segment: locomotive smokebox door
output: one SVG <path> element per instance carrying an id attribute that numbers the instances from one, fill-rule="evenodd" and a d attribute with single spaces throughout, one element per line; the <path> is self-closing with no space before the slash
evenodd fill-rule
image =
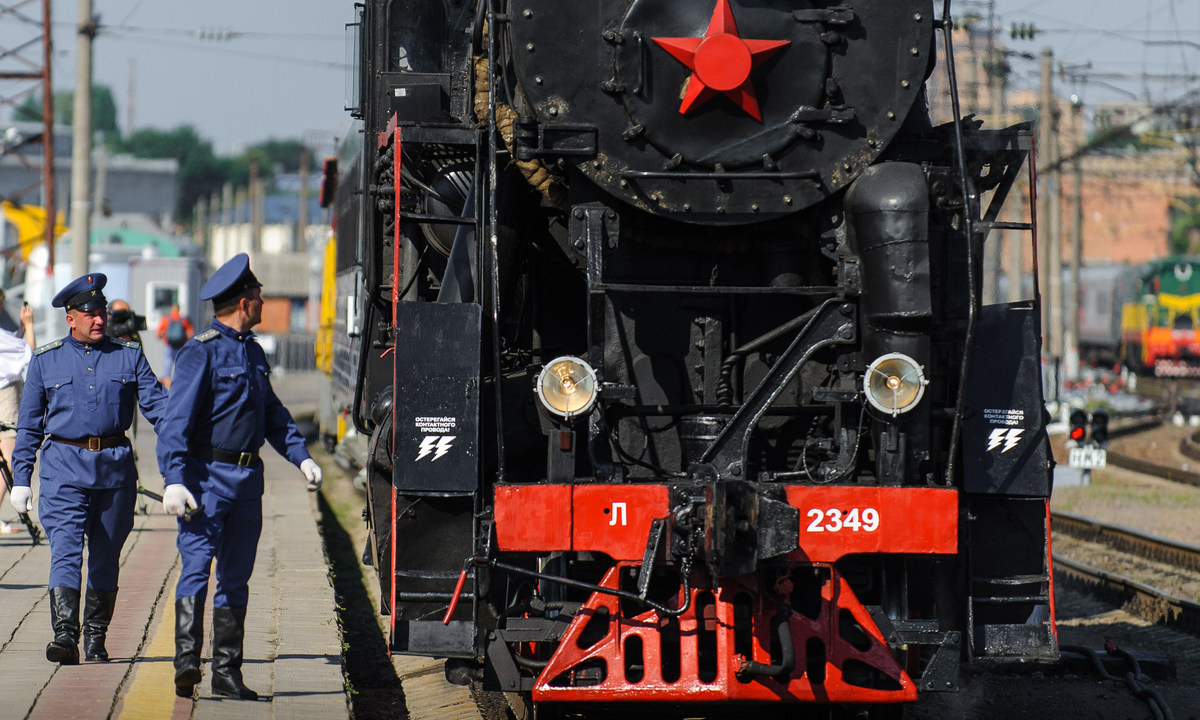
<path id="1" fill-rule="evenodd" d="M 396 306 L 394 434 L 394 485 L 401 493 L 415 495 L 449 496 L 475 493 L 477 487 L 478 467 L 478 436 L 481 308 L 474 304 L 401 303 Z"/>
<path id="2" fill-rule="evenodd" d="M 1029 302 L 983 306 L 974 336 L 963 421 L 963 453 L 966 492 L 1022 496 L 1048 496 L 1050 476 L 1048 442 L 1045 432 L 1046 419 L 1042 392 L 1036 306 Z"/>

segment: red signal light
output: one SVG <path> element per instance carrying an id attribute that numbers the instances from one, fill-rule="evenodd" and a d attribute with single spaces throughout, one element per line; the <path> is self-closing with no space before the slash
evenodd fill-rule
<path id="1" fill-rule="evenodd" d="M 1087 433 L 1088 413 L 1082 409 L 1077 408 L 1072 410 L 1069 416 L 1069 439 L 1077 443 L 1082 443 L 1085 439 Z"/>

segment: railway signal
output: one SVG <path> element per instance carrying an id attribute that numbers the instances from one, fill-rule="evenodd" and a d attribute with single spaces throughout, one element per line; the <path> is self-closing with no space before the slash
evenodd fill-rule
<path id="1" fill-rule="evenodd" d="M 1099 407 L 1090 414 L 1082 409 L 1073 409 L 1069 416 L 1069 466 L 1086 471 L 1106 467 L 1107 452 L 1109 412 Z"/>
<path id="2" fill-rule="evenodd" d="M 1088 420 L 1088 414 L 1083 409 L 1073 409 L 1069 416 L 1069 439 L 1078 444 L 1083 444 L 1086 440 Z"/>
<path id="3" fill-rule="evenodd" d="M 1101 447 L 1107 446 L 1109 435 L 1109 421 L 1110 417 L 1108 411 L 1102 408 L 1093 411 L 1091 415 L 1090 434 L 1090 442 Z"/>

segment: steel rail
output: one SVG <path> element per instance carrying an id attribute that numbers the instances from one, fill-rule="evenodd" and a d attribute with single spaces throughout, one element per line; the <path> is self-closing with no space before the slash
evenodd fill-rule
<path id="1" fill-rule="evenodd" d="M 1171 481 L 1200 487 L 1200 473 L 1182 469 L 1178 467 L 1161 465 L 1117 452 L 1109 449 L 1107 455 L 1107 463 L 1124 469 L 1165 479 Z"/>
<path id="2" fill-rule="evenodd" d="M 1123 526 L 1105 523 L 1093 519 L 1054 511 L 1051 515 L 1051 529 L 1082 540 L 1102 543 L 1119 551 L 1147 559 L 1172 565 L 1191 572 L 1200 573 L 1200 546 L 1143 532 Z"/>
<path id="3" fill-rule="evenodd" d="M 1054 581 L 1080 585 L 1101 599 L 1115 604 L 1131 614 L 1157 624 L 1165 625 L 1200 636 L 1200 604 L 1169 595 L 1152 586 L 1069 559 L 1058 554 L 1053 554 Z"/>

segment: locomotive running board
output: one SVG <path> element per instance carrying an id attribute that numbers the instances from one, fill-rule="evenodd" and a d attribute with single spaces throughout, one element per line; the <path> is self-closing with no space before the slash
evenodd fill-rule
<path id="1" fill-rule="evenodd" d="M 675 619 L 652 609 L 627 618 L 622 612 L 620 598 L 595 592 L 581 609 L 533 686 L 534 703 L 599 702 L 739 702 L 896 703 L 916 701 L 918 687 L 892 654 L 883 633 L 836 568 L 830 564 L 812 564 L 820 574 L 820 605 L 814 617 L 784 608 L 795 656 L 794 667 L 780 681 L 764 675 L 739 675 L 749 661 L 766 667 L 780 661 L 771 655 L 772 620 L 778 608 L 752 576 L 721 580 L 714 590 L 690 590 L 688 609 Z M 616 591 L 622 569 L 633 564 L 621 564 L 610 569 L 599 585 Z"/>

